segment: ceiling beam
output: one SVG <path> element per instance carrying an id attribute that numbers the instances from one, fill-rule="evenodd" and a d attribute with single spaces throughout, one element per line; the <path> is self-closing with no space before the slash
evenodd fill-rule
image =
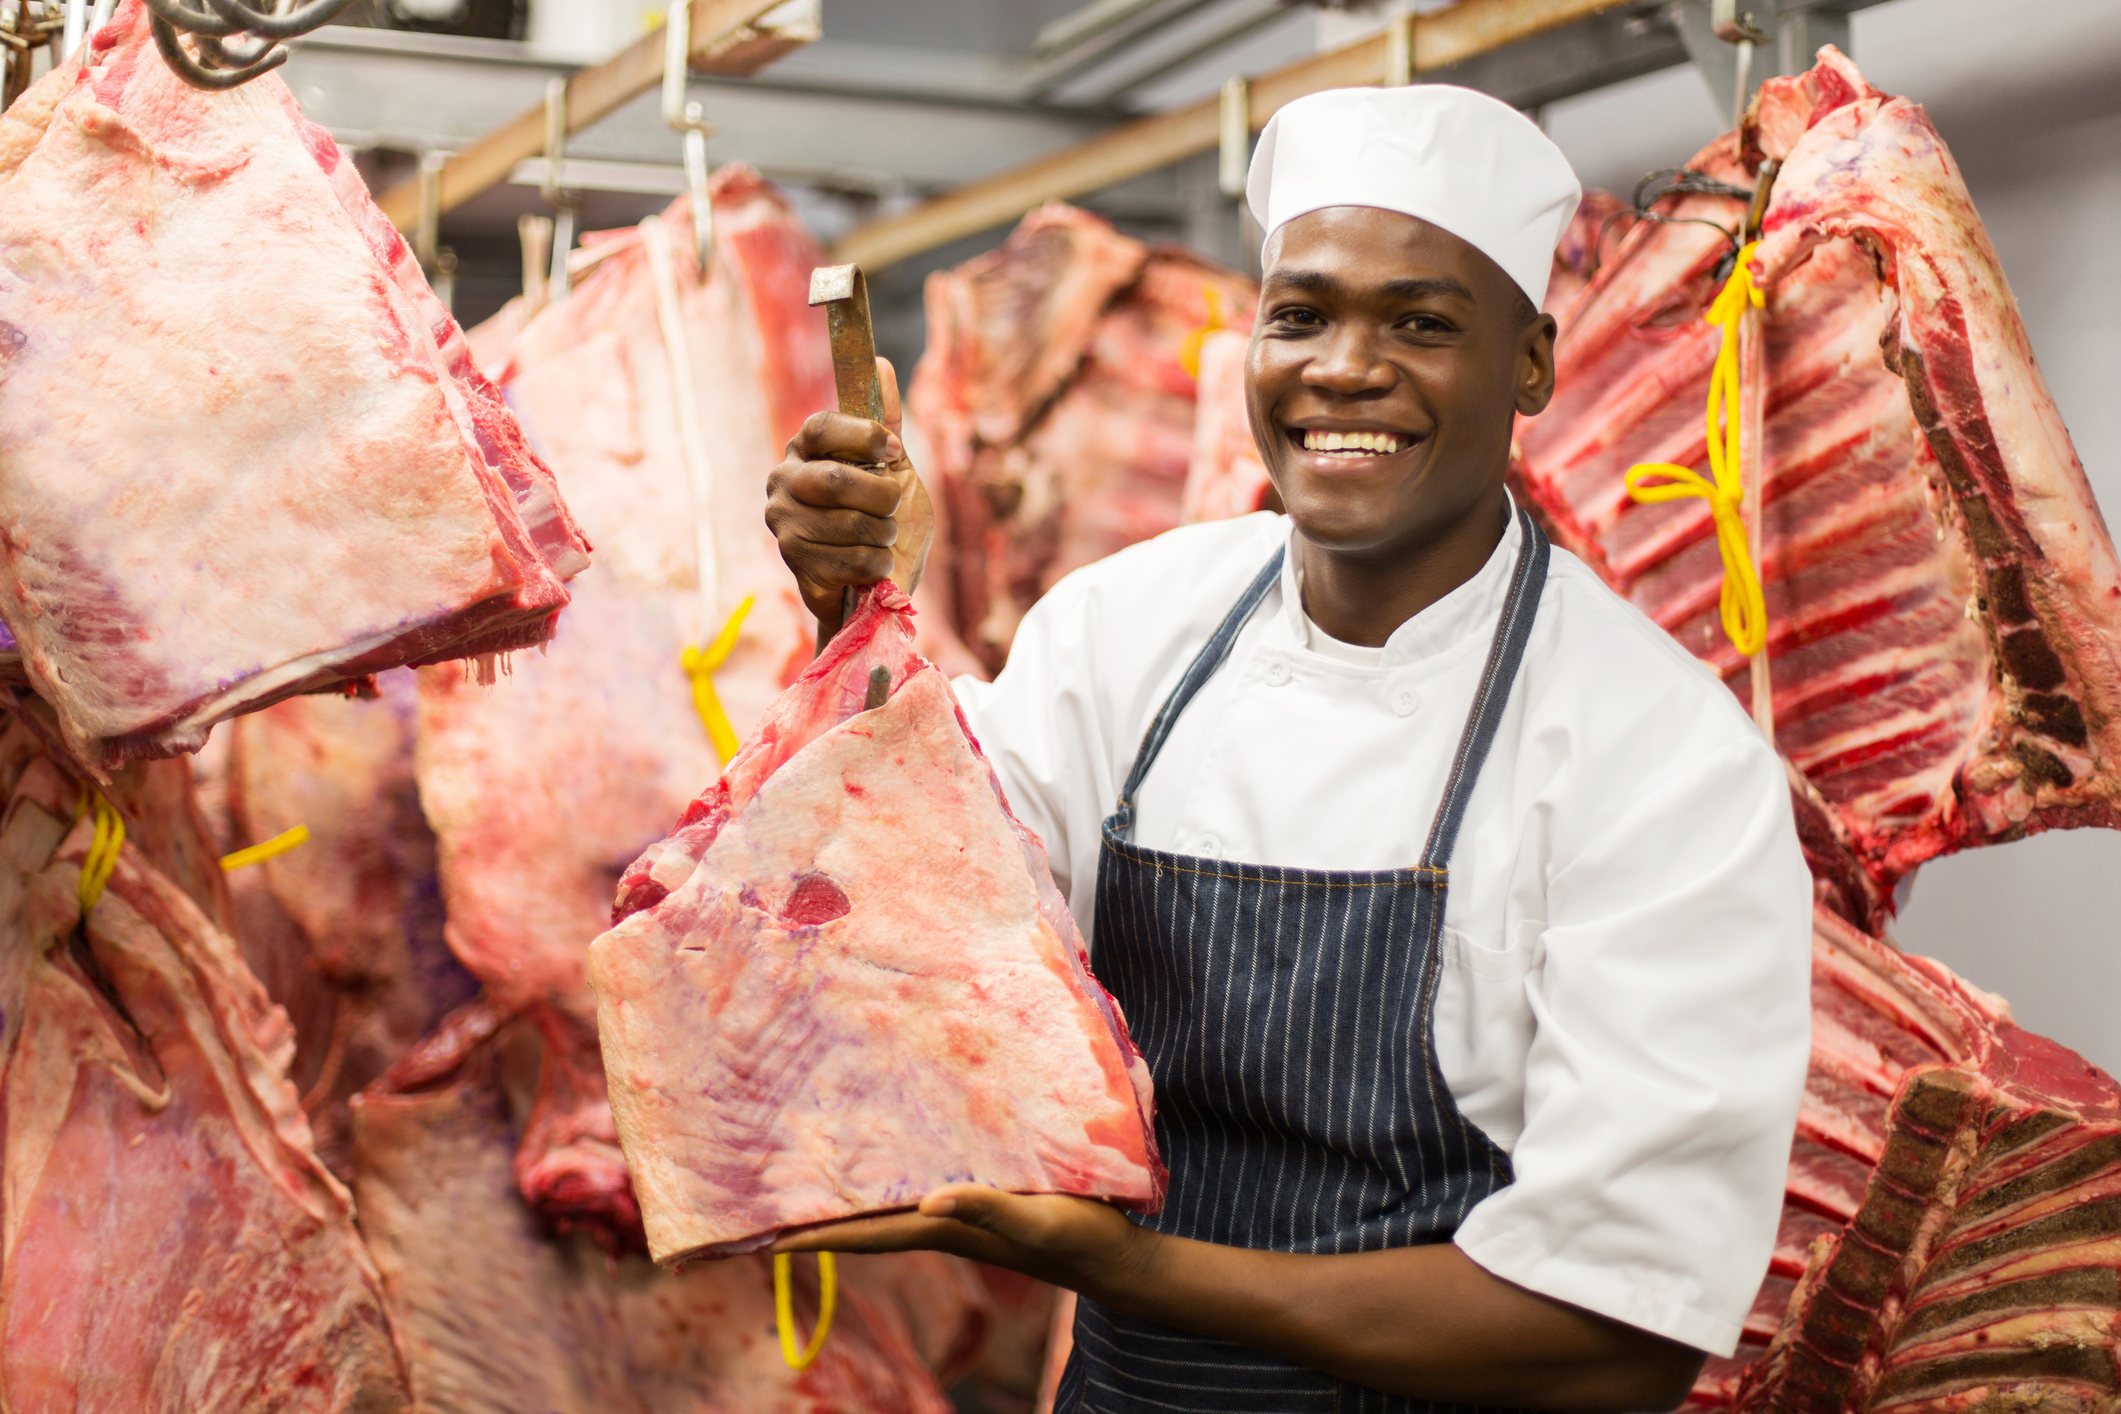
<path id="1" fill-rule="evenodd" d="M 856 226 L 837 245 L 834 259 L 876 269 L 1019 218 L 1046 202 L 1070 199 L 1143 175 L 1219 146 L 1220 101 L 1212 99 L 1116 127 L 1073 147 L 951 191 L 904 212 Z M 1631 2 L 1627 0 L 1461 0 L 1448 9 L 1413 18 L 1413 69 L 1418 74 L 1434 72 Z M 1251 129 L 1257 131 L 1282 107 L 1300 97 L 1330 88 L 1377 85 L 1385 80 L 1389 35 L 1382 33 L 1288 65 L 1252 80 L 1249 106 Z"/>
<path id="2" fill-rule="evenodd" d="M 817 35 L 776 33 L 753 24 L 783 0 L 690 0 L 693 72 L 731 76 L 748 75 Z M 568 136 L 581 132 L 663 81 L 665 30 L 661 25 L 606 62 L 576 71 L 567 79 L 566 110 Z M 544 155 L 546 116 L 543 104 L 528 109 L 450 159 L 440 172 L 440 208 L 446 212 L 509 178 L 521 161 Z M 411 231 L 420 216 L 420 181 L 416 175 L 391 187 L 378 198 L 378 205 L 401 231 Z"/>

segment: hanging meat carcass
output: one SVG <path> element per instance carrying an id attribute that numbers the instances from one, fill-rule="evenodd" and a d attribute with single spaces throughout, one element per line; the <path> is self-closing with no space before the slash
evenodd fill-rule
<path id="1" fill-rule="evenodd" d="M 29 680 L 55 708 L 67 743 L 95 773 L 129 758 L 197 749 L 214 721 L 283 697 L 402 664 L 486 655 L 541 643 L 589 549 L 497 393 L 472 366 L 462 335 L 330 136 L 305 120 L 276 74 L 220 94 L 183 84 L 153 51 L 146 7 L 129 0 L 89 46 L 87 67 L 63 65 L 0 117 L 0 609 Z"/>
<path id="2" fill-rule="evenodd" d="M 551 1239 L 516 1195 L 511 1169 L 519 1111 L 504 1077 L 510 1037 L 475 1049 L 446 1086 L 414 1094 L 368 1093 L 353 1101 L 361 1219 L 404 1336 L 421 1409 L 441 1414 L 594 1414 L 621 1409 L 648 1414 L 948 1414 L 950 1407 L 914 1346 L 915 1337 L 894 1302 L 867 1296 L 857 1259 L 848 1259 L 836 1318 L 815 1366 L 799 1374 L 787 1369 L 775 1333 L 773 1281 L 766 1258 L 702 1265 L 674 1275 L 657 1271 L 639 1255 L 614 1258 L 585 1235 Z M 816 1316 L 816 1290 L 802 1285 L 796 1310 L 806 1330 Z"/>
<path id="3" fill-rule="evenodd" d="M 55 766 L 55 734 L 26 703 L 0 739 L 0 774 L 9 802 L 0 831 L 0 956 L 0 1053 L 5 1059 L 5 1212 L 0 1234 L 0 1403 L 17 1414 L 103 1409 L 154 1414 L 330 1414 L 411 1409 L 407 1372 L 347 1193 L 317 1158 L 288 1070 L 295 1044 L 286 1014 L 271 1002 L 213 916 L 226 907 L 182 762 L 152 762 L 118 771 L 106 793 L 129 827 L 107 885 L 82 923 L 79 878 L 96 833 L 79 785 Z"/>
<path id="4" fill-rule="evenodd" d="M 1790 1167 L 1782 1238 L 1736 1359 L 1710 1361 L 1688 1407 L 1823 1411 L 2106 1408 L 2114 1394 L 2121 1293 L 2111 1278 L 2121 1219 L 2107 1196 L 2121 1184 L 2121 1090 L 2078 1058 L 2013 1026 L 2003 1004 L 1882 940 L 1896 882 L 1929 856 L 2061 824 L 2114 824 L 2107 701 L 2116 693 L 2115 573 L 2110 541 L 2032 359 L 2003 279 L 1952 163 L 1917 106 L 1870 91 L 1846 59 L 1827 49 L 1812 74 L 1768 83 L 1745 130 L 1710 145 L 1692 169 L 1741 193 L 1722 196 L 1692 180 L 1655 211 L 1737 230 L 1750 182 L 1774 180 L 1757 267 L 1766 286 L 1765 558 L 1777 743 L 1792 761 L 1797 818 L 1816 886 L 1813 1064 Z M 1632 506 L 1621 479 L 1634 463 L 1704 461 L 1703 406 L 1718 334 L 1700 320 L 1732 243 L 1702 225 L 1645 222 L 1620 239 L 1593 240 L 1590 282 L 1562 300 L 1556 403 L 1520 429 L 1519 485 L 1568 545 L 1738 687 L 1745 669 L 1717 626 L 1721 561 L 1700 504 Z"/>
<path id="5" fill-rule="evenodd" d="M 1055 205 L 1030 214 L 998 250 L 931 277 L 927 289 L 928 346 L 910 392 L 911 409 L 932 447 L 933 463 L 922 468 L 944 504 L 957 631 L 992 670 L 1000 668 L 1024 611 L 1066 572 L 1178 525 L 1193 433 L 1198 362 L 1204 338 L 1218 328 L 1249 329 L 1258 295 L 1252 283 L 1175 248 L 1147 246 L 1081 210 Z"/>
<path id="6" fill-rule="evenodd" d="M 2060 825 L 2115 824 L 2121 762 L 2121 578 L 2107 531 L 2037 367 L 1999 265 L 1950 156 L 1918 105 L 1871 90 L 1847 59 L 1828 48 L 1809 75 L 1768 83 L 1745 130 L 1709 145 L 1692 169 L 1742 190 L 1773 177 L 1755 269 L 1766 288 L 1766 420 L 1763 539 L 1776 742 L 1841 818 L 1862 863 L 1882 891 L 1934 854 Z M 1700 316 L 1717 289 L 1746 200 L 1686 189 L 1622 239 L 1568 310 L 1557 347 L 1559 387 L 1552 407 L 1520 426 L 1521 486 L 1565 544 L 1742 691 L 1747 667 L 1721 633 L 1717 607 L 1722 568 L 1704 501 L 1633 505 L 1622 480 L 1635 463 L 1705 464 L 1704 402 L 1720 334 Z"/>
<path id="7" fill-rule="evenodd" d="M 889 582 L 865 593 L 855 616 L 760 724 L 759 734 L 667 838 L 627 872 L 617 924 L 589 952 L 614 1106 L 642 1202 L 650 1251 L 662 1261 L 754 1251 L 785 1229 L 910 1205 L 948 1181 L 977 1181 L 1012 1191 L 1078 1193 L 1153 1212 L 1163 1197 L 1147 1070 L 1110 998 L 1089 974 L 1087 950 L 1048 871 L 1040 842 L 1014 819 L 940 672 L 913 652 L 909 601 Z"/>
<path id="8" fill-rule="evenodd" d="M 470 1000 L 478 985 L 446 947 L 434 839 L 421 812 L 413 771 L 415 693 L 412 673 L 381 674 L 377 700 L 317 694 L 290 699 L 222 725 L 196 760 L 217 848 L 226 852 L 266 842 L 298 827 L 307 832 L 306 843 L 228 875 L 235 934 L 252 971 L 291 1016 L 297 1043 L 292 1072 L 321 1155 L 343 1180 L 351 1177 L 347 1100 L 390 1068 L 450 1010 Z"/>
<path id="9" fill-rule="evenodd" d="M 418 764 L 421 799 L 438 838 L 450 945 L 484 985 L 493 1017 L 531 1013 L 547 1033 L 544 1099 L 529 1120 L 517 1174 L 528 1199 L 556 1223 L 598 1225 L 622 1245 L 638 1245 L 638 1219 L 608 1112 L 584 965 L 588 943 L 608 925 L 615 882 L 628 863 L 668 828 L 721 763 L 698 713 L 683 653 L 706 648 L 748 596 L 754 601 L 711 684 L 731 726 L 742 732 L 810 656 L 812 628 L 763 521 L 765 473 L 805 415 L 835 402 L 824 319 L 807 305 L 808 274 L 822 254 L 779 197 L 749 168 L 726 166 L 713 179 L 715 257 L 705 280 L 662 219 L 589 238 L 596 267 L 521 330 L 497 376 L 600 548 L 597 569 L 577 582 L 574 602 L 543 655 L 523 657 L 491 688 L 450 665 L 421 671 Z"/>
<path id="10" fill-rule="evenodd" d="M 2107 1410 L 2121 1386 L 2116 1340 L 2121 1304 L 2115 1257 L 2121 1237 L 2121 1087 L 2069 1051 L 2014 1026 L 2006 1006 L 1929 961 L 1904 955 L 1823 907 L 1814 921 L 1814 1052 L 1791 1162 L 1787 1204 L 1773 1264 L 1735 1359 L 1711 1361 L 1687 1407 L 1818 1414 L 1927 1414 L 1976 1409 Z"/>

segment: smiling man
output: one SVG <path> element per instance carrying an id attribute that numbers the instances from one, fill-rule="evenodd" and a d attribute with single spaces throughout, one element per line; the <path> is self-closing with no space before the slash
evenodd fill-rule
<path id="1" fill-rule="evenodd" d="M 1267 237 L 1261 305 L 1246 375 L 1253 431 L 1286 512 L 1181 529 L 1075 572 L 1027 615 L 1001 677 L 957 689 L 1016 811 L 1038 834 L 1153 1073 L 1169 1200 L 1140 1222 L 1089 1200 L 950 1187 L 907 1212 L 787 1238 L 783 1250 L 933 1247 L 1037 1275 L 1082 1293 L 1060 1411 L 1649 1410 L 1678 1403 L 1706 1354 L 1731 1352 L 1768 1263 L 1808 1047 L 1809 891 L 1780 762 L 1723 685 L 1514 507 L 1504 484 L 1514 415 L 1538 415 L 1552 395 L 1554 320 L 1538 313 L 1554 246 L 1580 195 L 1563 155 L 1521 114 L 1469 90 L 1428 86 L 1321 93 L 1284 108 L 1262 134 L 1248 195 Z M 841 589 L 920 561 L 926 545 L 899 543 L 898 484 L 854 467 L 901 456 L 885 427 L 826 413 L 812 419 L 773 478 L 768 520 L 824 629 L 835 626 Z"/>

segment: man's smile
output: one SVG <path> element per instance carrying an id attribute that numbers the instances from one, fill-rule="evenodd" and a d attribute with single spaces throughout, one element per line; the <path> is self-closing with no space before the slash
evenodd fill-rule
<path id="1" fill-rule="evenodd" d="M 1309 453 L 1312 469 L 1334 473 L 1342 473 L 1374 470 L 1387 458 L 1412 449 L 1425 441 L 1424 437 L 1402 430 L 1382 428 L 1374 424 L 1343 424 L 1335 425 L 1289 426 L 1283 430 L 1292 450 Z"/>

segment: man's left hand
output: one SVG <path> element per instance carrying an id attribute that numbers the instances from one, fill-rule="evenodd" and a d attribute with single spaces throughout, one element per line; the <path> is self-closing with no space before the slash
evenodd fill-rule
<path id="1" fill-rule="evenodd" d="M 785 1235 L 771 1246 L 773 1253 L 823 1251 L 854 1253 L 937 1250 L 1025 1274 L 1096 1298 L 1137 1285 L 1153 1257 L 1159 1236 L 1134 1224 L 1109 1204 L 1070 1196 L 1012 1194 L 981 1185 L 957 1183 L 929 1193 L 916 1210 L 818 1226 Z"/>

